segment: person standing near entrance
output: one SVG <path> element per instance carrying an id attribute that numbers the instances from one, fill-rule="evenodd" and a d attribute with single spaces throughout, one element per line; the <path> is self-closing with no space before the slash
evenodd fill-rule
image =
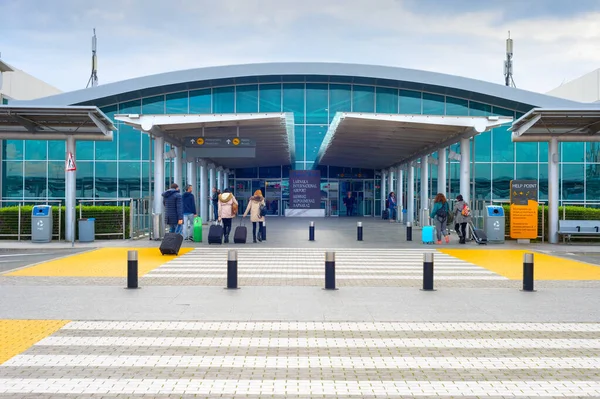
<path id="1" fill-rule="evenodd" d="M 466 231 L 467 225 L 470 221 L 471 218 L 470 214 L 470 210 L 468 206 L 464 200 L 463 196 L 459 194 L 456 198 L 456 201 L 453 208 L 454 217 L 455 229 L 459 237 L 459 244 L 466 244 Z"/>
<path id="2" fill-rule="evenodd" d="M 189 231 L 193 230 L 194 219 L 197 214 L 196 209 L 195 198 L 192 192 L 192 185 L 188 185 L 186 188 L 186 192 L 182 195 L 183 209 L 183 232 L 184 240 L 192 240 L 192 235 Z"/>
<path id="3" fill-rule="evenodd" d="M 262 242 L 262 238 L 263 224 L 265 220 L 264 216 L 261 213 L 261 207 L 266 207 L 265 200 L 262 194 L 261 190 L 256 190 L 254 194 L 250 199 L 247 207 L 243 215 L 245 218 L 250 211 L 250 217 L 253 227 L 252 231 L 253 233 L 253 242 L 256 243 L 257 239 Z M 256 231 L 257 225 L 258 223 L 258 236 Z"/>
<path id="4" fill-rule="evenodd" d="M 430 214 L 430 216 L 434 221 L 436 228 L 437 240 L 437 244 L 442 244 L 442 235 L 444 238 L 446 243 L 449 243 L 449 236 L 447 230 L 447 224 L 449 212 L 449 205 L 444 194 L 438 193 L 435 198 L 433 208 Z"/>
<path id="5" fill-rule="evenodd" d="M 388 196 L 388 201 L 389 217 L 390 223 L 392 223 L 396 220 L 396 216 L 397 204 L 396 197 L 394 192 L 390 192 Z"/>
<path id="6" fill-rule="evenodd" d="M 347 193 L 347 197 L 345 197 L 343 201 L 346 207 L 347 216 L 352 216 L 355 203 L 356 199 L 352 196 L 352 192 L 348 191 Z"/>
<path id="7" fill-rule="evenodd" d="M 222 194 L 218 198 L 218 221 L 222 221 L 223 225 L 224 243 L 229 243 L 229 235 L 231 231 L 232 222 L 232 218 L 236 217 L 238 203 L 236 199 L 227 187 Z"/>
<path id="8" fill-rule="evenodd" d="M 182 233 L 183 217 L 183 210 L 182 197 L 177 184 L 173 183 L 170 187 L 171 188 L 162 194 L 163 198 L 163 204 L 165 208 L 165 222 L 169 227 L 169 232 L 181 234 Z"/>
<path id="9" fill-rule="evenodd" d="M 219 191 L 216 187 L 212 187 L 212 197 L 211 197 L 213 208 L 213 219 L 214 221 L 218 220 L 218 204 L 220 192 Z"/>

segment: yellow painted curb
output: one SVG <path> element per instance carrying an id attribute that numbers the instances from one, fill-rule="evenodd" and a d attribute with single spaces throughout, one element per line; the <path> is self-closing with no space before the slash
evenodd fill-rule
<path id="1" fill-rule="evenodd" d="M 127 277 L 127 254 L 128 250 L 138 250 L 138 273 L 140 277 L 154 269 L 175 258 L 175 256 L 163 256 L 157 248 L 104 248 L 87 252 L 39 264 L 13 272 L 5 274 L 5 276 L 63 277 Z M 190 252 L 194 248 L 181 248 L 180 255 Z"/>
<path id="2" fill-rule="evenodd" d="M 442 249 L 441 252 L 485 268 L 510 279 L 517 280 L 522 279 L 523 271 L 523 254 L 533 252 L 524 250 L 466 249 L 462 250 Z M 534 265 L 535 263 L 534 275 L 536 280 L 600 280 L 600 267 L 577 261 L 534 252 Z"/>
<path id="3" fill-rule="evenodd" d="M 25 351 L 33 345 L 41 340 L 57 331 L 69 322 L 64 320 L 0 320 L 0 364 Z"/>

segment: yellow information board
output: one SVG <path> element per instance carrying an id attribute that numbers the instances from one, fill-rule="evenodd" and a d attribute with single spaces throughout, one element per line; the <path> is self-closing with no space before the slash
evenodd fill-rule
<path id="1" fill-rule="evenodd" d="M 515 180 L 510 182 L 511 189 L 510 206 L 510 237 L 513 239 L 535 239 L 538 235 L 538 204 L 537 200 L 538 192 L 538 182 L 534 180 Z"/>

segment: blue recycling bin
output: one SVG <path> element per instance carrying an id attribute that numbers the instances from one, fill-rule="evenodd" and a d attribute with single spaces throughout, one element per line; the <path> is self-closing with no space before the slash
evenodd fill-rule
<path id="1" fill-rule="evenodd" d="M 78 220 L 79 238 L 79 242 L 93 242 L 95 239 L 95 218 L 84 218 Z"/>
<path id="2" fill-rule="evenodd" d="M 47 243 L 52 241 L 53 223 L 52 206 L 48 205 L 37 205 L 32 208 L 31 229 L 32 242 L 39 243 Z"/>
<path id="3" fill-rule="evenodd" d="M 486 234 L 488 239 L 488 243 L 496 243 L 500 244 L 505 242 L 505 215 L 503 206 L 497 206 L 491 205 L 486 207 L 486 211 L 484 213 L 484 231 Z"/>

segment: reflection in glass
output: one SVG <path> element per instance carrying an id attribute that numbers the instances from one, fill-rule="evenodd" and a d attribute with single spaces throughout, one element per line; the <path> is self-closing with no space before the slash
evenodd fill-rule
<path id="1" fill-rule="evenodd" d="M 38 198 L 46 197 L 46 175 L 47 161 L 29 161 L 24 163 L 25 169 L 24 196 Z M 64 179 L 64 172 L 63 177 Z"/>
<path id="2" fill-rule="evenodd" d="M 398 114 L 398 91 L 397 89 L 382 87 L 376 87 L 376 113 Z"/>
<path id="3" fill-rule="evenodd" d="M 445 111 L 445 107 L 444 96 L 435 94 L 427 93 L 423 93 L 423 114 L 436 115 L 444 115 Z"/>
<path id="4" fill-rule="evenodd" d="M 179 93 L 175 93 L 167 94 L 166 97 L 165 112 L 168 114 L 184 114 L 188 113 L 189 102 L 188 99 L 188 92 L 181 92 Z"/>
<path id="5" fill-rule="evenodd" d="M 47 141 L 43 140 L 25 140 L 25 160 L 47 160 Z"/>
<path id="6" fill-rule="evenodd" d="M 304 122 L 305 105 L 304 90 L 304 84 L 299 84 L 296 83 L 292 84 L 283 84 L 283 108 L 284 112 L 292 112 L 294 115 L 294 120 L 296 124 L 303 124 Z"/>
<path id="7" fill-rule="evenodd" d="M 594 201 L 600 204 L 600 163 L 596 163 L 592 164 L 588 164 L 586 167 L 586 201 Z"/>
<path id="8" fill-rule="evenodd" d="M 563 201 L 584 200 L 585 191 L 584 188 L 584 164 L 563 164 L 562 167 L 561 179 L 562 187 L 562 197 Z"/>
<path id="9" fill-rule="evenodd" d="M 510 200 L 510 181 L 514 179 L 514 168 L 515 168 L 513 163 L 507 163 L 503 164 L 495 163 L 493 166 L 493 182 L 492 186 L 493 190 L 493 200 Z"/>
<path id="10" fill-rule="evenodd" d="M 235 113 L 235 105 L 234 101 L 235 95 L 235 86 L 230 86 L 228 87 L 219 87 L 213 89 L 213 105 L 214 113 Z"/>
<path id="11" fill-rule="evenodd" d="M 49 161 L 48 164 L 48 198 L 54 198 L 65 199 L 65 161 Z"/>
<path id="12" fill-rule="evenodd" d="M 375 95 L 374 93 L 375 89 L 373 86 L 369 86 L 353 85 L 353 112 L 375 112 Z"/>
<path id="13" fill-rule="evenodd" d="M 261 84 L 259 88 L 259 112 L 282 112 L 282 84 Z"/>
<path id="14" fill-rule="evenodd" d="M 328 121 L 328 84 L 307 84 L 306 91 L 306 124 L 326 124 Z"/>
<path id="15" fill-rule="evenodd" d="M 117 198 L 118 193 L 117 190 L 117 162 L 95 162 L 95 169 L 96 173 L 95 186 L 96 190 L 95 198 Z"/>
<path id="16" fill-rule="evenodd" d="M 417 91 L 403 90 L 399 90 L 399 113 L 404 114 L 422 114 L 422 92 Z"/>
<path id="17" fill-rule="evenodd" d="M 243 85 L 236 87 L 236 113 L 249 113 L 258 112 L 258 85 Z"/>
<path id="18" fill-rule="evenodd" d="M 11 198 L 23 198 L 23 189 L 24 163 L 21 161 L 4 161 L 3 174 L 3 196 Z M 63 174 L 64 177 L 64 171 Z"/>

